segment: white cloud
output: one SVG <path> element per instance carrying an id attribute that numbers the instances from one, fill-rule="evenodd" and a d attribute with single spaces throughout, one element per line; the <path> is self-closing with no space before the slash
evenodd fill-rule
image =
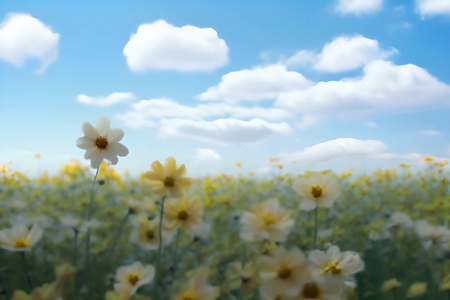
<path id="1" fill-rule="evenodd" d="M 211 28 L 200 28 L 193 26 L 176 27 L 162 20 L 159 20 L 149 24 L 143 24 L 139 26 L 136 33 L 131 35 L 130 39 L 124 48 L 123 53 L 127 59 L 128 66 L 135 72 L 144 72 L 153 69 L 166 69 L 186 71 L 203 71 L 212 70 L 223 66 L 228 63 L 228 48 L 224 40 L 219 38 L 216 31 Z"/>
<path id="2" fill-rule="evenodd" d="M 57 59 L 58 53 L 58 42 L 60 35 L 53 32 L 49 27 L 39 20 L 27 14 L 17 13 L 12 13 L 7 15 L 0 26 L 0 58 L 8 62 L 17 67 L 23 66 L 28 59 L 38 59 L 42 66 L 36 71 L 42 73 L 53 62 Z"/>
<path id="3" fill-rule="evenodd" d="M 272 136 L 289 134 L 291 130 L 290 126 L 286 123 L 272 123 L 256 118 L 249 121 L 245 121 L 233 118 L 219 119 L 213 121 L 177 119 L 165 119 L 161 120 L 161 124 L 158 135 L 162 137 L 179 136 L 189 138 L 205 142 L 225 145 L 237 143 L 240 144 L 250 144 L 262 141 Z"/>
<path id="4" fill-rule="evenodd" d="M 180 118 L 194 120 L 201 120 L 206 118 L 219 117 L 224 117 L 226 116 L 240 118 L 260 118 L 268 120 L 283 120 L 294 116 L 286 110 L 278 108 L 248 107 L 225 104 L 226 103 L 216 103 L 204 105 L 198 105 L 193 107 L 179 104 L 169 99 L 152 99 L 150 100 L 144 100 L 134 103 L 131 110 L 119 115 L 118 118 L 125 122 L 128 126 L 136 128 L 155 127 L 159 119 L 168 118 Z"/>
<path id="5" fill-rule="evenodd" d="M 296 161 L 299 165 L 306 166 L 312 166 L 318 163 L 332 160 L 338 158 L 361 156 L 368 156 L 383 153 L 387 147 L 385 144 L 377 140 L 362 140 L 351 138 L 339 138 L 337 139 L 320 143 L 306 148 L 302 151 L 293 153 L 280 153 L 278 156 L 282 162 L 289 162 Z"/>
<path id="6" fill-rule="evenodd" d="M 416 0 L 415 3 L 415 10 L 420 14 L 422 18 L 429 17 L 437 15 L 450 15 L 450 0 Z"/>
<path id="7" fill-rule="evenodd" d="M 211 87 L 205 92 L 199 95 L 197 99 L 204 100 L 222 100 L 230 102 L 235 102 L 245 100 L 254 100 L 252 101 L 273 99 L 277 97 L 280 93 L 308 86 L 312 83 L 299 73 L 288 71 L 285 66 L 278 64 L 260 67 L 233 72 L 223 75 L 221 81 L 217 86 Z"/>
<path id="8" fill-rule="evenodd" d="M 372 121 L 368 121 L 364 123 L 364 126 L 371 128 L 374 128 L 378 126 L 377 123 L 376 123 Z"/>
<path id="9" fill-rule="evenodd" d="M 200 148 L 196 150 L 195 155 L 195 159 L 198 161 L 207 162 L 214 161 L 218 161 L 222 160 L 222 158 L 218 153 L 211 149 L 205 148 Z"/>
<path id="10" fill-rule="evenodd" d="M 382 9 L 383 0 L 338 0 L 335 8 L 335 12 L 342 14 L 354 14 L 359 16 L 365 14 L 372 14 Z"/>
<path id="11" fill-rule="evenodd" d="M 441 132 L 434 130 L 421 130 L 418 132 L 422 135 L 429 136 L 437 136 L 442 134 Z"/>
<path id="12" fill-rule="evenodd" d="M 344 79 L 337 81 L 320 82 L 308 88 L 282 94 L 276 101 L 276 105 L 285 109 L 311 117 L 335 117 L 348 120 L 356 120 L 380 113 L 401 113 L 415 111 L 419 109 L 438 107 L 447 105 L 450 94 L 450 87 L 432 76 L 425 70 L 413 64 L 397 65 L 386 61 L 378 60 L 370 63 L 364 67 L 364 73 L 362 77 Z"/>
<path id="13" fill-rule="evenodd" d="M 360 35 L 356 35 L 354 36 L 343 36 L 336 38 L 332 41 L 324 46 L 321 52 L 316 54 L 312 51 L 306 50 L 301 50 L 293 56 L 286 60 L 285 64 L 289 66 L 299 66 L 312 65 L 312 68 L 318 71 L 336 73 L 356 69 L 362 67 L 372 61 L 379 59 L 385 59 L 398 52 L 396 49 L 392 48 L 389 50 L 383 50 L 380 46 L 377 40 L 369 39 Z"/>
<path id="14" fill-rule="evenodd" d="M 80 93 L 77 97 L 78 102 L 85 104 L 92 105 L 100 106 L 101 107 L 105 107 L 122 102 L 125 102 L 130 101 L 135 99 L 135 97 L 133 93 L 127 92 L 116 92 L 104 97 L 90 97 L 86 95 Z"/>

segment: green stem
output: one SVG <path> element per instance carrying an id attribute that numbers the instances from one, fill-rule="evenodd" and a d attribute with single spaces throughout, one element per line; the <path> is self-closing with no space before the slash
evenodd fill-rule
<path id="1" fill-rule="evenodd" d="M 97 168 L 93 183 L 90 192 L 90 199 L 88 208 L 87 213 L 87 222 L 89 223 L 91 219 L 93 202 L 93 193 L 98 174 L 99 170 L 99 168 Z M 90 265 L 89 264 L 90 248 L 90 227 L 88 223 L 87 234 L 86 249 L 85 253 L 86 261 L 86 266 Z"/>
<path id="2" fill-rule="evenodd" d="M 316 249 L 317 236 L 318 226 L 318 209 L 317 205 L 315 209 L 315 213 L 314 224 L 315 222 L 314 229 L 314 237 L 313 248 Z"/>
<path id="3" fill-rule="evenodd" d="M 156 268 L 155 288 L 154 292 L 157 294 L 157 288 L 161 279 L 161 270 L 160 265 L 162 253 L 162 243 L 163 245 L 162 236 L 163 217 L 164 215 L 164 205 L 166 197 L 166 195 L 163 195 L 161 201 L 160 216 L 158 232 L 159 230 L 159 241 L 158 254 L 156 264 Z"/>
<path id="4" fill-rule="evenodd" d="M 74 228 L 73 227 L 74 235 L 74 241 L 73 258 L 73 262 L 74 266 L 77 266 L 77 262 L 78 258 L 77 259 L 78 249 L 78 229 Z"/>
<path id="5" fill-rule="evenodd" d="M 33 291 L 32 290 L 32 285 L 31 280 L 29 276 L 28 269 L 25 257 L 25 255 L 24 251 L 22 251 L 20 252 L 22 259 L 23 265 L 26 279 L 27 281 L 29 292 Z"/>
<path id="6" fill-rule="evenodd" d="M 181 230 L 182 229 L 178 229 L 177 232 L 176 236 L 175 245 L 173 253 L 173 259 L 171 271 L 172 279 L 171 283 L 173 287 L 173 285 L 175 278 L 175 273 L 177 269 L 177 257 L 179 245 L 179 238 Z"/>
<path id="7" fill-rule="evenodd" d="M 114 254 L 116 250 L 116 247 L 119 241 L 121 236 L 126 223 L 128 216 L 129 218 L 130 212 L 127 212 L 127 213 L 123 219 L 120 225 L 119 231 L 115 240 L 112 247 L 113 251 Z"/>

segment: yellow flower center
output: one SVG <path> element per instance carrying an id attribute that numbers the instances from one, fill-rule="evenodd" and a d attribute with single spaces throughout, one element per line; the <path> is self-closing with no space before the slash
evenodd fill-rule
<path id="1" fill-rule="evenodd" d="M 187 212 L 185 211 L 180 211 L 178 214 L 178 218 L 183 221 L 187 220 L 189 216 Z"/>
<path id="2" fill-rule="evenodd" d="M 277 223 L 277 219 L 271 214 L 267 213 L 263 213 L 265 214 L 261 214 L 263 215 L 261 216 L 263 221 L 267 226 L 272 225 Z"/>
<path id="3" fill-rule="evenodd" d="M 106 149 L 108 145 L 108 141 L 105 137 L 101 136 L 96 139 L 95 144 L 99 149 Z"/>
<path id="4" fill-rule="evenodd" d="M 338 275 L 342 273 L 342 270 L 339 266 L 337 262 L 333 263 L 332 263 L 323 268 L 323 272 L 325 273 L 330 272 L 334 275 Z"/>
<path id="5" fill-rule="evenodd" d="M 130 273 L 128 276 L 128 282 L 132 285 L 134 286 L 139 280 L 139 274 L 135 273 Z"/>
<path id="6" fill-rule="evenodd" d="M 303 299 L 316 299 L 320 295 L 320 291 L 316 283 L 312 282 L 304 284 L 301 294 Z"/>
<path id="7" fill-rule="evenodd" d="M 167 187 L 174 187 L 175 183 L 175 179 L 172 177 L 166 177 L 164 181 L 164 186 Z"/>
<path id="8" fill-rule="evenodd" d="M 146 236 L 148 240 L 153 240 L 155 238 L 154 231 L 150 230 L 149 229 L 146 233 Z"/>
<path id="9" fill-rule="evenodd" d="M 321 186 L 313 186 L 311 192 L 314 198 L 319 198 L 322 194 L 323 190 Z"/>
<path id="10" fill-rule="evenodd" d="M 29 246 L 29 242 L 27 237 L 22 238 L 17 240 L 14 240 L 14 247 L 17 248 L 27 248 Z"/>
<path id="11" fill-rule="evenodd" d="M 289 268 L 285 267 L 282 267 L 278 272 L 278 277 L 282 279 L 286 279 L 290 277 L 291 277 L 292 273 L 292 272 Z"/>

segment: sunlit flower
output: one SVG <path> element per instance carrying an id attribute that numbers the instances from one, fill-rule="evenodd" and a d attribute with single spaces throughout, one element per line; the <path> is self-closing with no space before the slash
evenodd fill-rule
<path id="1" fill-rule="evenodd" d="M 117 293 L 119 293 L 124 289 L 129 289 L 129 294 L 131 295 L 135 294 L 138 288 L 144 285 L 150 284 L 153 279 L 155 274 L 155 268 L 151 265 L 143 266 L 141 262 L 137 261 L 129 266 L 123 266 L 119 268 L 116 273 L 114 288 Z"/>
<path id="2" fill-rule="evenodd" d="M 294 220 L 290 216 L 290 212 L 279 204 L 278 199 L 272 198 L 263 203 L 259 203 L 253 206 L 252 210 L 249 212 L 244 212 L 241 218 L 242 226 L 240 234 L 241 238 L 251 241 L 256 238 L 263 239 L 269 239 L 278 242 L 284 242 L 286 239 L 291 229 L 294 224 Z"/>
<path id="3" fill-rule="evenodd" d="M 406 297 L 407 298 L 412 298 L 421 295 L 425 293 L 427 289 L 427 283 L 423 282 L 420 282 L 412 284 L 408 290 Z"/>
<path id="4" fill-rule="evenodd" d="M 341 252 L 338 246 L 331 246 L 326 252 L 319 250 L 314 250 L 310 252 L 308 258 L 311 263 L 311 274 L 314 279 L 321 283 L 325 280 L 331 280 L 338 284 L 344 285 L 345 281 L 352 280 L 352 275 L 363 270 L 364 268 L 364 263 L 357 252 L 347 251 Z"/>
<path id="5" fill-rule="evenodd" d="M 155 186 L 155 191 L 162 195 L 170 195 L 176 197 L 180 196 L 182 190 L 190 187 L 192 183 L 192 179 L 185 177 L 187 170 L 183 163 L 179 168 L 176 164 L 176 160 L 172 156 L 166 159 L 164 167 L 159 161 L 152 162 L 151 167 L 152 171 L 148 171 L 142 176 L 150 180 L 151 184 Z"/>
<path id="6" fill-rule="evenodd" d="M 76 142 L 77 147 L 86 150 L 84 157 L 91 160 L 91 167 L 95 169 L 99 168 L 103 160 L 106 159 L 114 165 L 118 163 L 118 156 L 125 157 L 130 151 L 122 144 L 118 142 L 123 138 L 124 134 L 123 130 L 118 128 L 110 128 L 110 120 L 105 117 L 100 117 L 97 122 L 96 127 L 94 127 L 91 123 L 87 122 L 83 123 L 82 130 L 85 136 L 79 138 Z"/>
<path id="7" fill-rule="evenodd" d="M 181 228 L 187 231 L 191 230 L 202 222 L 203 214 L 203 204 L 201 200 L 198 197 L 188 198 L 173 199 L 165 202 L 164 219 L 164 228 L 168 230 L 174 230 L 178 228 Z"/>
<path id="8" fill-rule="evenodd" d="M 143 215 L 139 215 L 133 222 L 133 229 L 130 236 L 130 240 L 146 250 L 154 250 L 158 249 L 159 245 L 159 218 L 148 220 L 147 216 Z M 175 232 L 173 231 L 167 231 L 163 229 L 162 232 L 162 241 L 164 246 L 170 244 L 173 239 Z"/>
<path id="9" fill-rule="evenodd" d="M 431 156 L 428 155 L 428 156 L 423 157 L 421 160 L 425 162 L 429 162 L 434 161 L 435 158 Z"/>
<path id="10" fill-rule="evenodd" d="M 178 293 L 171 297 L 171 300 L 213 300 L 217 298 L 216 296 L 217 292 L 215 287 L 209 284 L 208 283 L 204 275 L 198 274 L 193 277 L 186 285 L 184 285 Z"/>
<path id="11" fill-rule="evenodd" d="M 416 222 L 416 231 L 418 235 L 421 239 L 425 248 L 427 248 L 432 245 L 441 245 L 445 243 L 450 241 L 450 230 L 445 226 L 433 226 L 429 224 L 424 220 L 419 220 L 421 221 Z"/>
<path id="12" fill-rule="evenodd" d="M 41 158 L 41 154 L 40 153 L 36 153 L 35 155 L 34 153 L 34 157 L 38 159 Z"/>
<path id="13" fill-rule="evenodd" d="M 296 179 L 293 184 L 294 189 L 302 198 L 300 205 L 300 209 L 307 211 L 315 209 L 317 207 L 329 208 L 333 206 L 334 201 L 338 198 L 340 194 L 338 182 L 331 173 L 324 174 L 320 172 L 311 172 L 308 177 Z"/>
<path id="14" fill-rule="evenodd" d="M 283 246 L 276 249 L 273 257 L 265 256 L 260 257 L 258 262 L 260 273 L 259 273 L 261 280 L 261 294 L 267 294 L 269 297 L 279 295 L 296 296 L 301 292 L 302 285 L 308 276 L 308 265 L 304 255 L 297 247 L 287 251 Z"/>
<path id="15" fill-rule="evenodd" d="M 242 168 L 242 163 L 238 162 L 236 163 L 236 167 L 240 168 L 241 166 Z"/>
<path id="16" fill-rule="evenodd" d="M 384 282 L 380 290 L 383 292 L 388 292 L 397 289 L 402 284 L 395 278 L 388 280 Z"/>
<path id="17" fill-rule="evenodd" d="M 31 249 L 41 238 L 43 234 L 44 230 L 37 224 L 33 225 L 31 229 L 26 226 L 22 224 L 17 225 L 9 229 L 5 229 L 0 231 L 0 247 L 9 251 L 26 251 Z"/>

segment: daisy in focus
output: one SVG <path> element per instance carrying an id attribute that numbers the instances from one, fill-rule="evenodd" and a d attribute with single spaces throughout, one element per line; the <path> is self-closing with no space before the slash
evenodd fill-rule
<path id="1" fill-rule="evenodd" d="M 166 159 L 164 166 L 158 161 L 152 162 L 151 167 L 152 171 L 149 171 L 142 175 L 144 178 L 149 179 L 151 184 L 155 187 L 155 192 L 161 195 L 169 195 L 175 197 L 179 197 L 183 189 L 186 189 L 190 187 L 192 183 L 192 179 L 185 177 L 187 170 L 184 164 L 178 167 L 177 166 L 176 161 L 172 156 Z"/>
<path id="2" fill-rule="evenodd" d="M 332 207 L 335 201 L 339 196 L 340 194 L 338 182 L 331 173 L 324 174 L 320 172 L 311 172 L 308 177 L 303 177 L 298 179 L 293 182 L 293 188 L 302 197 L 302 201 L 299 206 L 301 210 L 309 211 L 314 209 L 317 207 L 328 208 Z"/>
<path id="3" fill-rule="evenodd" d="M 116 274 L 114 288 L 117 294 L 124 290 L 129 290 L 129 294 L 131 295 L 135 294 L 138 288 L 142 286 L 150 283 L 153 279 L 155 274 L 155 268 L 151 265 L 143 266 L 141 262 L 137 261 L 129 266 L 123 266 L 118 269 Z"/>
<path id="4" fill-rule="evenodd" d="M 30 230 L 26 225 L 20 224 L 9 229 L 5 229 L 0 231 L 0 247 L 6 250 L 11 251 L 27 251 L 31 249 L 41 238 L 43 234 L 44 230 L 37 224 L 33 225 Z"/>
<path id="5" fill-rule="evenodd" d="M 85 135 L 76 141 L 76 146 L 81 149 L 86 150 L 84 155 L 85 159 L 91 160 L 91 167 L 95 169 L 99 168 L 103 160 L 105 159 L 114 165 L 118 163 L 118 156 L 125 157 L 129 152 L 128 148 L 119 142 L 123 138 L 124 134 L 123 130 L 118 128 L 110 128 L 110 120 L 105 117 L 100 117 L 97 121 L 95 128 L 91 123 L 87 122 L 82 124 L 82 130 Z"/>

